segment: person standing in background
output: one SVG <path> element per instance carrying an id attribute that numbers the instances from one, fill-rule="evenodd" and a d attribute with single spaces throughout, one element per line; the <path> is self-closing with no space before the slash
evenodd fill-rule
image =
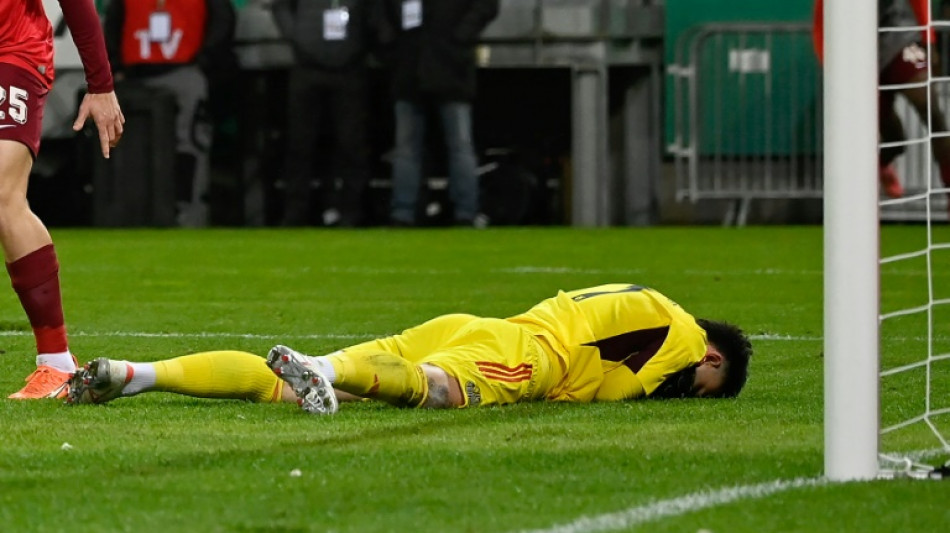
<path id="1" fill-rule="evenodd" d="M 223 49 L 229 49 L 233 38 L 235 23 L 235 12 L 230 0 L 157 0 L 153 1 L 111 0 L 106 9 L 104 28 L 107 47 L 117 81 L 133 81 L 148 87 L 161 88 L 174 93 L 178 109 L 176 120 L 176 138 L 175 191 L 178 223 L 182 226 L 206 226 L 209 218 L 208 199 L 210 184 L 210 148 L 212 140 L 212 129 L 207 106 L 209 88 L 205 69 L 214 68 L 216 55 Z"/>
<path id="2" fill-rule="evenodd" d="M 878 37 L 878 86 L 908 85 L 901 89 L 879 91 L 879 133 L 882 144 L 906 141 L 907 137 L 902 121 L 895 108 L 897 93 L 902 94 L 914 109 L 923 124 L 930 124 L 932 133 L 939 134 L 932 139 L 932 151 L 939 168 L 939 175 L 945 187 L 950 187 L 950 138 L 944 135 L 949 129 L 939 101 L 937 91 L 926 88 L 932 58 L 928 56 L 927 43 L 934 40 L 934 32 L 909 29 L 905 31 L 881 32 Z M 878 27 L 884 28 L 924 26 L 930 22 L 927 0 L 879 0 L 878 5 Z M 881 191 L 888 197 L 897 198 L 904 196 L 904 189 L 893 162 L 905 151 L 905 146 L 892 146 L 879 150 L 879 178 Z M 813 13 L 813 42 L 819 62 L 823 62 L 823 0 L 816 0 Z"/>
<path id="3" fill-rule="evenodd" d="M 322 223 L 327 226 L 354 227 L 363 223 L 363 199 L 370 175 L 370 143 L 368 134 L 370 77 L 367 61 L 371 49 L 379 40 L 383 14 L 381 0 L 276 0 L 272 6 L 275 20 L 283 36 L 291 43 L 296 63 L 290 71 L 287 105 L 288 130 L 284 174 L 287 184 L 284 197 L 284 211 L 281 224 L 288 226 L 309 225 L 311 182 L 315 176 L 315 155 L 331 152 L 331 171 L 321 179 L 325 193 L 323 200 Z M 332 129 L 334 150 L 317 149 L 317 140 L 322 129 L 329 124 Z"/>
<path id="4" fill-rule="evenodd" d="M 393 54 L 392 90 L 395 101 L 395 150 L 393 159 L 392 180 L 393 185 L 390 218 L 391 224 L 397 226 L 411 226 L 416 224 L 417 203 L 424 164 L 426 117 L 430 107 L 439 114 L 448 155 L 449 195 L 454 208 L 454 223 L 463 226 L 482 225 L 479 207 L 479 187 L 476 173 L 477 161 L 473 142 L 472 105 L 476 92 L 476 67 L 475 46 L 482 31 L 498 14 L 499 0 L 387 0 L 387 19 L 396 30 Z"/>
<path id="5" fill-rule="evenodd" d="M 36 370 L 26 378 L 27 384 L 8 398 L 15 399 L 60 398 L 66 396 L 68 379 L 77 368 L 76 360 L 69 350 L 62 303 L 58 260 L 50 234 L 44 224 L 32 211 L 27 200 L 27 189 L 33 162 L 39 150 L 45 101 L 54 80 L 53 31 L 41 0 L 0 0 L 0 239 L 9 276 L 33 330 L 37 349 Z M 97 127 L 102 155 L 107 158 L 122 136 L 124 118 L 113 88 L 113 81 L 104 45 L 100 22 L 92 0 L 59 0 L 64 19 L 79 53 L 84 68 L 88 89 L 80 104 L 73 129 L 79 131 L 90 117 Z"/>

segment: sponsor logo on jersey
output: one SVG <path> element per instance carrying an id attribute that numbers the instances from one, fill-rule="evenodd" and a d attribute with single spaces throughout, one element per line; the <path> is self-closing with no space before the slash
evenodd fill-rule
<path id="1" fill-rule="evenodd" d="M 465 392 L 468 399 L 469 406 L 474 407 L 480 405 L 482 398 L 480 390 L 477 385 L 471 381 L 467 381 L 465 385 Z"/>

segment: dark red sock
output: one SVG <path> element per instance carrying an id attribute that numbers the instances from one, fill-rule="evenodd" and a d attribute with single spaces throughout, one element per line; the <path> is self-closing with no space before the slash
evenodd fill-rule
<path id="1" fill-rule="evenodd" d="M 56 353 L 68 351 L 66 330 L 64 322 L 59 276 L 59 266 L 54 246 L 49 244 L 7 265 L 13 288 L 17 294 L 33 329 L 38 353 Z"/>

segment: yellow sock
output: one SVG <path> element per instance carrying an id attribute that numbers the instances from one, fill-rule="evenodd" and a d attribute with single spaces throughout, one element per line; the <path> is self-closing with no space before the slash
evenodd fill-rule
<path id="1" fill-rule="evenodd" d="M 327 356 L 337 374 L 333 386 L 341 390 L 364 397 L 373 398 L 401 407 L 416 407 L 424 402 L 428 394 L 428 382 L 421 367 L 399 356 L 383 352 L 369 353 L 350 353 L 345 352 Z"/>
<path id="2" fill-rule="evenodd" d="M 279 402 L 282 383 L 267 366 L 264 358 L 250 353 L 238 351 L 211 351 L 184 356 L 154 363 L 156 374 L 156 383 L 153 390 L 169 392 L 204 398 L 219 398 L 240 399 L 263 403 L 272 403 Z"/>

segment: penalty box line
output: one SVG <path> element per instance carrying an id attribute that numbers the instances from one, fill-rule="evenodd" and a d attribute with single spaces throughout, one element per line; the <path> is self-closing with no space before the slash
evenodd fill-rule
<path id="1" fill-rule="evenodd" d="M 831 482 L 821 476 L 816 478 L 797 478 L 789 480 L 776 480 L 759 484 L 735 486 L 698 492 L 670 499 L 661 500 L 615 512 L 592 516 L 583 516 L 571 522 L 542 529 L 524 530 L 519 533 L 592 533 L 622 530 L 664 518 L 671 518 L 697 511 L 728 504 L 741 500 L 765 498 L 774 494 L 790 490 L 823 485 Z"/>

